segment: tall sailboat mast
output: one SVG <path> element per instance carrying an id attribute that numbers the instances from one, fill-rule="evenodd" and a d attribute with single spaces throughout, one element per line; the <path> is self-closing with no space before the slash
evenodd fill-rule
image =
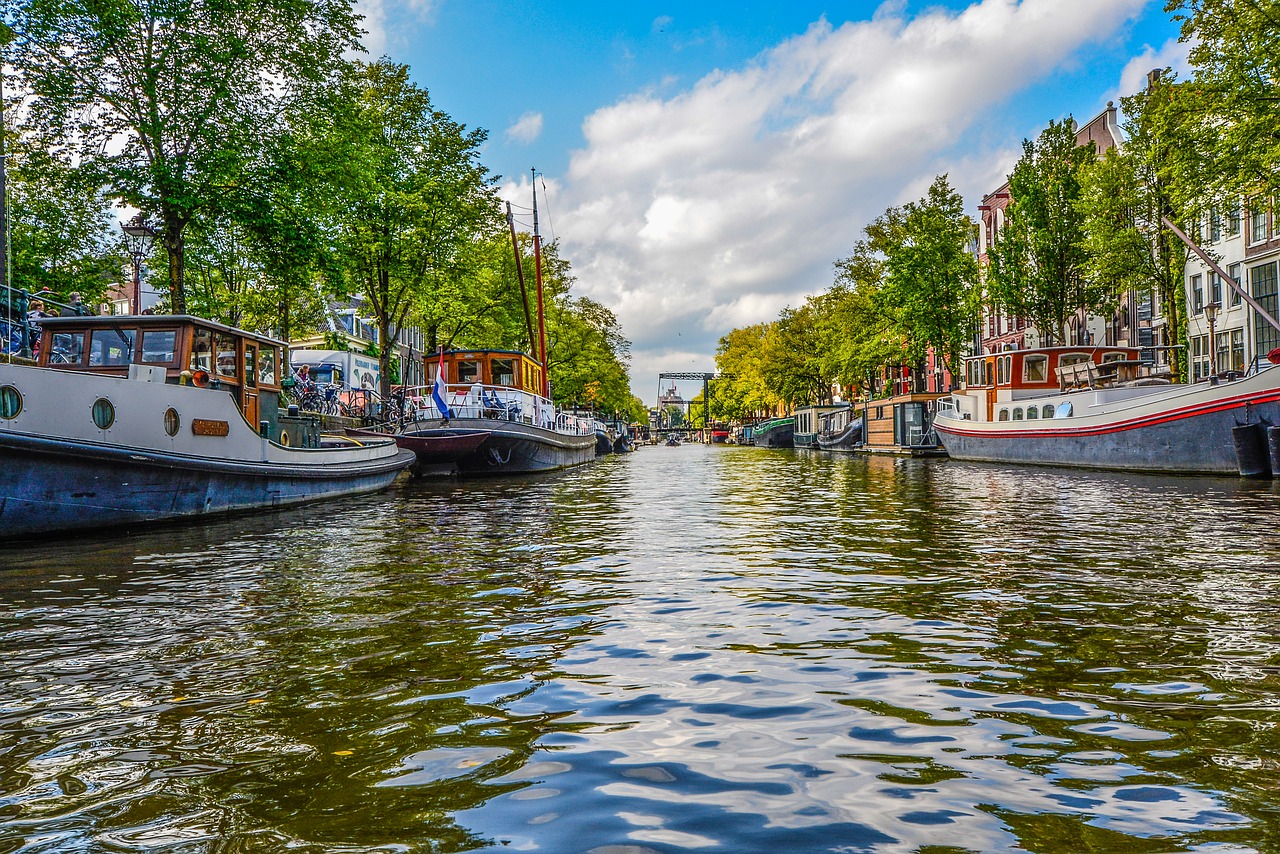
<path id="1" fill-rule="evenodd" d="M 533 239 L 535 266 L 535 280 L 537 299 L 538 329 L 539 337 L 539 357 L 543 370 L 542 393 L 544 397 L 550 398 L 550 388 L 548 372 L 543 290 L 542 284 L 541 253 L 536 188 L 536 169 L 531 169 L 532 176 L 531 181 L 533 193 Z"/>

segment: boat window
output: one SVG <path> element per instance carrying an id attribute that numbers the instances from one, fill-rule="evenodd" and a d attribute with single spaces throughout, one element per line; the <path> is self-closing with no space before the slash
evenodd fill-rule
<path id="1" fill-rule="evenodd" d="M 479 382 L 481 377 L 480 362 L 475 360 L 466 360 L 457 362 L 457 382 L 460 384 L 468 384 Z"/>
<path id="2" fill-rule="evenodd" d="M 1009 421 L 1009 413 L 1008 409 L 1003 408 L 999 411 L 998 420 L 1001 421 Z"/>
<path id="3" fill-rule="evenodd" d="M 1037 354 L 1035 355 L 1025 355 L 1023 362 L 1024 372 L 1023 381 L 1027 383 L 1045 383 L 1048 378 L 1048 355 Z"/>
<path id="4" fill-rule="evenodd" d="M 516 383 L 515 364 L 513 359 L 492 359 L 491 366 L 492 384 L 501 386 L 514 387 Z"/>
<path id="5" fill-rule="evenodd" d="M 22 409 L 22 396 L 16 387 L 10 385 L 0 386 L 0 419 L 15 419 Z"/>
<path id="6" fill-rule="evenodd" d="M 189 366 L 191 371 L 201 370 L 212 371 L 212 364 L 211 357 L 213 342 L 213 334 L 211 330 L 204 328 L 195 328 L 193 335 L 191 357 Z"/>
<path id="7" fill-rule="evenodd" d="M 1057 407 L 1054 416 L 1056 418 L 1063 418 L 1070 417 L 1073 413 L 1072 403 L 1069 401 L 1062 401 Z"/>
<path id="8" fill-rule="evenodd" d="M 1005 382 L 1004 362 L 1003 358 L 996 358 L 996 380 L 997 384 L 1004 384 Z"/>
<path id="9" fill-rule="evenodd" d="M 175 355 L 175 346 L 176 332 L 172 330 L 147 330 L 142 333 L 142 362 L 152 364 L 169 364 L 173 362 Z"/>
<path id="10" fill-rule="evenodd" d="M 132 362 L 136 330 L 130 329 L 107 328 L 93 330 L 90 335 L 89 352 L 89 363 L 90 367 L 127 365 Z"/>
<path id="11" fill-rule="evenodd" d="M 246 386 L 252 387 L 256 387 L 257 383 L 257 348 L 250 344 L 246 344 L 244 351 L 244 376 Z"/>
<path id="12" fill-rule="evenodd" d="M 216 332 L 214 336 L 215 351 L 217 355 L 216 360 L 216 373 L 221 376 L 231 378 L 238 378 L 237 366 L 236 339 L 230 333 Z"/>
<path id="13" fill-rule="evenodd" d="M 48 360 L 49 365 L 84 365 L 84 332 L 75 333 L 53 333 Z"/>
<path id="14" fill-rule="evenodd" d="M 276 385 L 276 363 L 277 349 L 273 346 L 262 345 L 259 354 L 258 379 L 263 385 Z"/>
<path id="15" fill-rule="evenodd" d="M 1012 414 L 1012 420 L 1017 421 L 1023 420 L 1023 409 L 1020 407 L 1014 407 Z"/>
<path id="16" fill-rule="evenodd" d="M 1109 352 L 1104 355 L 1102 361 L 1104 363 L 1116 361 L 1123 361 L 1128 359 L 1128 354 L 1121 352 Z"/>
<path id="17" fill-rule="evenodd" d="M 1038 414 L 1039 410 L 1036 406 L 1032 405 L 1027 408 L 1026 416 L 1028 420 L 1034 420 L 1038 419 Z"/>
<path id="18" fill-rule="evenodd" d="M 91 410 L 92 418 L 96 426 L 103 430 L 109 429 L 114 422 L 115 413 L 113 404 L 107 398 L 99 398 L 94 403 Z"/>
<path id="19" fill-rule="evenodd" d="M 176 435 L 181 425 L 181 419 L 179 414 L 174 408 L 170 407 L 166 411 L 164 415 L 164 427 L 167 434 L 172 437 Z"/>
<path id="20" fill-rule="evenodd" d="M 1087 353 L 1072 352 L 1060 355 L 1058 361 L 1059 366 L 1067 366 L 1092 361 L 1091 356 Z"/>
<path id="21" fill-rule="evenodd" d="M 1054 409 L 1053 405 L 1049 404 L 1045 404 L 1042 408 L 1042 417 L 1045 419 L 1050 419 L 1054 417 Z"/>

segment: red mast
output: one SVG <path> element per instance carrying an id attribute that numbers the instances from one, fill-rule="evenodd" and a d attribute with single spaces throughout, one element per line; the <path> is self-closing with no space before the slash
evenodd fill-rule
<path id="1" fill-rule="evenodd" d="M 543 371 L 542 396 L 550 398 L 550 390 L 547 361 L 544 304 L 542 283 L 540 241 L 536 193 L 536 169 L 531 169 L 533 186 L 533 239 L 535 266 L 535 281 L 537 297 L 537 305 L 539 340 L 539 356 Z"/>

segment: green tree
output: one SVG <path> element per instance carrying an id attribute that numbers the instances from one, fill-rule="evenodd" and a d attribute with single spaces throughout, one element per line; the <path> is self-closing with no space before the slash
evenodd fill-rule
<path id="1" fill-rule="evenodd" d="M 712 381 L 712 417 L 734 420 L 761 415 L 772 411 L 781 401 L 771 390 L 765 377 L 766 363 L 766 339 L 772 324 L 758 324 L 732 330 L 717 343 L 716 366 L 722 377 Z"/>
<path id="2" fill-rule="evenodd" d="M 84 169 L 99 178 L 110 194 L 159 218 L 168 265 L 171 304 L 174 312 L 185 312 L 185 237 L 187 226 L 218 205 L 221 197 L 239 182 L 246 157 L 275 126 L 284 106 L 296 95 L 298 81 L 323 77 L 335 57 L 357 46 L 357 19 L 348 0 L 228 0 L 7 0 L 4 16 L 16 37 L 8 52 L 30 94 L 31 113 L 46 143 L 67 145 Z"/>
<path id="3" fill-rule="evenodd" d="M 1130 291 L 1155 294 L 1174 340 L 1181 341 L 1186 335 L 1187 310 L 1183 276 L 1190 250 L 1163 224 L 1164 217 L 1183 225 L 1195 219 L 1195 212 L 1179 213 L 1171 178 L 1188 142 L 1178 145 L 1178 125 L 1168 122 L 1168 109 L 1174 85 L 1157 80 L 1145 92 L 1122 100 L 1128 140 L 1122 149 L 1110 148 L 1103 157 L 1083 164 L 1080 174 L 1081 192 L 1076 204 L 1084 223 L 1085 274 L 1090 280 L 1109 286 L 1113 300 Z M 1185 356 L 1171 363 L 1185 365 Z"/>
<path id="4" fill-rule="evenodd" d="M 953 377 L 959 377 L 959 359 L 973 331 L 976 309 L 978 266 L 972 247 L 975 224 L 964 212 L 964 200 L 949 184 L 946 174 L 935 179 L 924 198 L 905 206 L 897 240 L 887 247 L 884 282 L 877 295 L 885 314 L 894 318 L 897 333 L 906 341 L 906 356 L 912 364 L 922 362 L 930 348 L 942 357 Z"/>
<path id="5" fill-rule="evenodd" d="M 835 281 L 823 297 L 822 322 L 825 348 L 830 372 L 842 385 L 859 387 L 868 396 L 875 394 L 878 375 L 885 366 L 899 364 L 902 360 L 903 344 L 895 315 L 889 309 L 889 301 L 880 295 L 886 285 L 889 253 L 903 243 L 904 209 L 891 207 L 864 228 L 863 238 L 856 242 L 850 256 L 835 261 Z"/>
<path id="6" fill-rule="evenodd" d="M 1071 120 L 1050 123 L 1035 141 L 1023 140 L 1024 152 L 1009 178 L 1012 200 L 1006 211 L 1005 226 L 990 252 L 991 263 L 986 283 L 987 298 L 1013 315 L 1029 319 L 1050 343 L 1064 339 L 1068 321 L 1078 310 L 1098 311 L 1104 302 L 1108 289 L 1092 284 L 1086 275 L 1083 220 L 1078 204 L 1080 167 L 1095 158 L 1094 145 L 1078 146 Z"/>
<path id="7" fill-rule="evenodd" d="M 762 375 L 771 396 L 790 408 L 805 404 L 830 402 L 832 377 L 824 366 L 822 342 L 818 334 L 815 307 L 807 302 L 798 309 L 785 308 L 776 322 L 770 324 L 764 338 Z"/>
<path id="8" fill-rule="evenodd" d="M 432 106 L 427 91 L 408 81 L 408 67 L 383 60 L 370 64 L 357 64 L 352 82 L 358 90 L 350 114 L 341 118 L 340 129 L 351 143 L 351 159 L 339 193 L 344 212 L 338 230 L 344 285 L 363 294 L 373 315 L 381 341 L 382 394 L 389 394 L 391 376 L 390 359 L 400 331 L 411 320 L 430 315 L 442 289 L 468 275 L 471 249 L 475 240 L 496 234 L 502 224 L 489 173 L 479 162 L 479 149 L 487 134 L 466 128 Z"/>
<path id="9" fill-rule="evenodd" d="M 1193 204 L 1209 197 L 1227 206 L 1253 196 L 1269 198 L 1280 192 L 1280 176 L 1275 167 L 1280 161 L 1280 101 L 1276 88 L 1280 75 L 1280 12 L 1274 0 L 1167 0 L 1166 9 L 1181 26 L 1181 40 L 1190 45 L 1189 59 L 1195 73 L 1193 79 L 1167 92 L 1170 116 L 1196 144 L 1178 149 L 1179 170 L 1177 191 Z"/>
<path id="10" fill-rule="evenodd" d="M 26 140 L 15 146 L 10 140 L 11 154 L 8 160 L 9 216 L 13 286 L 35 292 L 48 288 L 64 300 L 73 292 L 79 292 L 87 305 L 93 305 L 103 299 L 110 284 L 119 281 L 129 262 L 120 245 L 120 236 L 101 189 L 84 180 L 84 175 L 43 148 Z"/>
<path id="11" fill-rule="evenodd" d="M 548 313 L 548 368 L 553 398 L 558 403 L 572 403 L 609 414 L 627 410 L 631 405 L 630 379 L 627 368 L 630 347 L 613 312 L 602 305 L 585 297 L 570 297 L 566 295 L 556 300 Z"/>

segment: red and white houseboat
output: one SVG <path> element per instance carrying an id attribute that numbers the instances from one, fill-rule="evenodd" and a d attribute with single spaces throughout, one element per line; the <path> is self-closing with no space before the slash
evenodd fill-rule
<path id="1" fill-rule="evenodd" d="M 955 459 L 1161 472 L 1233 474 L 1244 471 L 1240 443 L 1261 443 L 1260 455 L 1266 457 L 1266 426 L 1280 424 L 1280 371 L 1267 364 L 1246 375 L 1232 373 L 1191 385 L 1169 383 L 1169 378 L 1150 374 L 1133 347 L 1065 346 L 986 354 L 966 359 L 965 388 L 943 401 L 932 425 L 949 455 Z"/>

